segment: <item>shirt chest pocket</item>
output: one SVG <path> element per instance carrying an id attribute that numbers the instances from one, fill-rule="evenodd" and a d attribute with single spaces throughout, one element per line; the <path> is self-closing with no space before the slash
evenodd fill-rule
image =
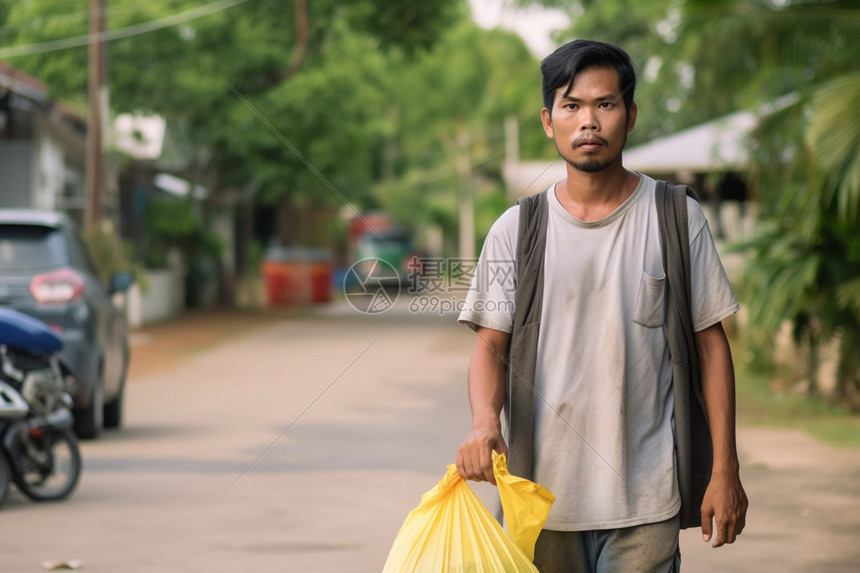
<path id="1" fill-rule="evenodd" d="M 665 322 L 666 274 L 658 278 L 653 277 L 643 271 L 639 284 L 633 319 L 635 323 L 648 328 L 654 328 L 662 326 Z"/>

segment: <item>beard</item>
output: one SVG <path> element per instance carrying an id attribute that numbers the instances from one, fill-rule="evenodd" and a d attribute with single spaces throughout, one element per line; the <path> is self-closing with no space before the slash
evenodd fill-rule
<path id="1" fill-rule="evenodd" d="M 621 153 L 619 149 L 618 154 L 611 158 L 602 160 L 597 157 L 586 157 L 582 159 L 572 159 L 565 156 L 561 149 L 558 149 L 558 144 L 555 144 L 561 156 L 570 166 L 579 171 L 587 173 L 596 173 L 606 169 L 612 165 L 620 158 Z M 605 139 L 601 137 L 596 137 L 604 146 L 608 146 L 609 142 Z M 621 149 L 625 148 L 627 139 L 626 134 L 622 143 Z"/>
<path id="2" fill-rule="evenodd" d="M 595 158 L 577 161 L 565 158 L 566 162 L 574 168 L 580 171 L 588 173 L 595 173 L 604 170 L 614 163 L 616 158 L 609 161 L 601 161 Z"/>

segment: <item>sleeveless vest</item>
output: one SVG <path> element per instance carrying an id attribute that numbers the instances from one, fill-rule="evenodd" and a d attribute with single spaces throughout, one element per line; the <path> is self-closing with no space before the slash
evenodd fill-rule
<path id="1" fill-rule="evenodd" d="M 658 181 L 655 198 L 667 284 L 666 322 L 673 377 L 676 466 L 681 501 L 680 520 L 682 528 L 701 526 L 701 504 L 710 478 L 713 456 L 708 420 L 703 397 L 693 328 L 689 241 L 686 196 L 699 200 L 691 188 Z M 508 361 L 507 388 L 503 419 L 508 447 L 508 468 L 511 474 L 529 479 L 533 478 L 533 456 L 535 393 L 534 388 L 544 280 L 544 261 L 548 214 L 548 203 L 545 191 L 519 200 L 520 207 L 517 249 L 517 289 L 515 295 L 515 308 Z"/>

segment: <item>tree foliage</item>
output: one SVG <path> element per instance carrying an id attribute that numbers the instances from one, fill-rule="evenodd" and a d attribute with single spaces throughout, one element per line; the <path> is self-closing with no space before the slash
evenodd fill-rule
<path id="1" fill-rule="evenodd" d="M 400 218 L 419 218 L 420 224 L 440 226 L 449 237 L 456 233 L 458 193 L 465 187 L 491 187 L 485 192 L 505 196 L 501 187 L 501 171 L 505 150 L 504 121 L 511 116 L 520 126 L 520 150 L 525 156 L 540 156 L 549 147 L 540 125 L 540 76 L 537 62 L 519 38 L 503 31 L 483 31 L 470 21 L 464 20 L 445 35 L 435 49 L 412 63 L 402 62 L 394 68 L 389 86 L 394 105 L 389 108 L 394 127 L 385 143 L 391 151 L 375 196 L 381 205 Z M 498 203 L 490 200 L 488 209 L 493 217 L 499 215 Z"/>
<path id="2" fill-rule="evenodd" d="M 837 336 L 841 339 L 837 394 L 854 408 L 860 410 L 860 370 L 857 358 L 860 323 L 857 286 L 860 279 L 860 246 L 855 227 L 860 218 L 860 158 L 857 151 L 860 140 L 860 64 L 855 57 L 860 50 L 860 2 L 833 0 L 776 3 L 748 0 L 712 2 L 688 1 L 688 31 L 702 35 L 712 50 L 721 54 L 721 62 L 713 62 L 702 82 L 716 83 L 739 94 L 740 100 L 750 103 L 778 102 L 782 108 L 763 119 L 753 136 L 754 147 L 751 168 L 763 207 L 760 231 L 748 245 L 753 256 L 747 268 L 748 302 L 752 312 L 751 325 L 762 334 L 775 332 L 783 320 L 791 321 L 796 338 L 809 342 L 811 390 L 815 390 L 818 345 Z"/>
<path id="3" fill-rule="evenodd" d="M 384 50 L 415 56 L 428 48 L 460 14 L 462 5 L 454 0 L 417 5 L 413 3 L 370 0 L 360 2 L 255 0 L 241 3 L 187 23 L 112 41 L 108 46 L 108 75 L 112 108 L 120 113 L 138 110 L 158 112 L 190 139 L 190 143 L 225 164 L 213 166 L 220 177 L 231 183 L 246 179 L 254 167 L 241 160 L 249 145 L 264 149 L 264 155 L 276 155 L 270 149 L 271 131 L 257 116 L 248 121 L 248 105 L 236 95 L 242 94 L 278 130 L 289 127 L 283 138 L 301 143 L 326 138 L 341 152 L 339 160 L 345 160 L 371 143 L 376 135 L 381 98 Z M 46 0 L 38 2 L 4 2 L 6 21 L 3 29 L 10 44 L 31 44 L 88 33 L 87 1 Z M 84 107 L 87 84 L 87 49 L 82 47 L 18 57 L 13 64 L 43 79 L 56 96 Z M 129 0 L 107 1 L 106 22 L 110 31 L 157 20 L 199 6 L 201 2 L 186 0 L 158 0 L 142 3 Z M 281 182 L 294 179 L 288 169 L 281 173 Z M 366 181 L 365 169 L 359 169 L 355 178 Z M 366 132 L 355 142 L 357 132 Z M 264 174 L 263 184 L 271 182 Z"/>
<path id="4" fill-rule="evenodd" d="M 473 184 L 500 193 L 504 117 L 514 116 L 533 129 L 522 129 L 520 148 L 524 155 L 541 155 L 547 148 L 539 122 L 540 97 L 538 64 L 516 35 L 483 31 L 472 24 L 465 0 L 416 3 L 406 0 L 291 0 L 237 0 L 235 4 L 213 2 L 224 9 L 183 23 L 110 41 L 107 45 L 111 110 L 115 113 L 139 111 L 157 113 L 167 118 L 170 154 L 160 162 L 184 177 L 208 188 L 217 204 L 220 195 L 248 197 L 278 209 L 281 228 L 289 228 L 284 240 L 302 241 L 319 234 L 318 214 L 335 219 L 337 211 L 381 207 L 391 210 L 405 226 L 438 225 L 448 234 L 456 233 L 457 186 Z M 22 46 L 86 35 L 88 28 L 88 0 L 0 1 L 0 24 L 5 44 Z M 81 47 L 17 56 L 10 62 L 46 82 L 53 94 L 86 114 L 87 50 Z M 105 25 L 111 33 L 189 13 L 202 5 L 200 0 L 106 0 Z M 465 147 L 467 177 L 461 174 Z M 478 205 L 495 203 L 478 196 Z"/>

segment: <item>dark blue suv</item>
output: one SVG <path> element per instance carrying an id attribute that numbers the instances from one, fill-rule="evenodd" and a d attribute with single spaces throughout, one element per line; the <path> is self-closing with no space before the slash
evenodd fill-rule
<path id="1" fill-rule="evenodd" d="M 121 424 L 125 381 L 129 360 L 128 329 L 124 314 L 113 305 L 112 295 L 131 287 L 132 277 L 128 272 L 115 273 L 109 285 L 103 285 L 89 252 L 74 222 L 62 212 L 0 209 L 0 306 L 11 308 L 40 319 L 60 334 L 63 341 L 62 362 L 71 380 L 70 392 L 74 402 L 75 431 L 81 438 L 95 438 L 104 427 L 117 427 Z"/>

